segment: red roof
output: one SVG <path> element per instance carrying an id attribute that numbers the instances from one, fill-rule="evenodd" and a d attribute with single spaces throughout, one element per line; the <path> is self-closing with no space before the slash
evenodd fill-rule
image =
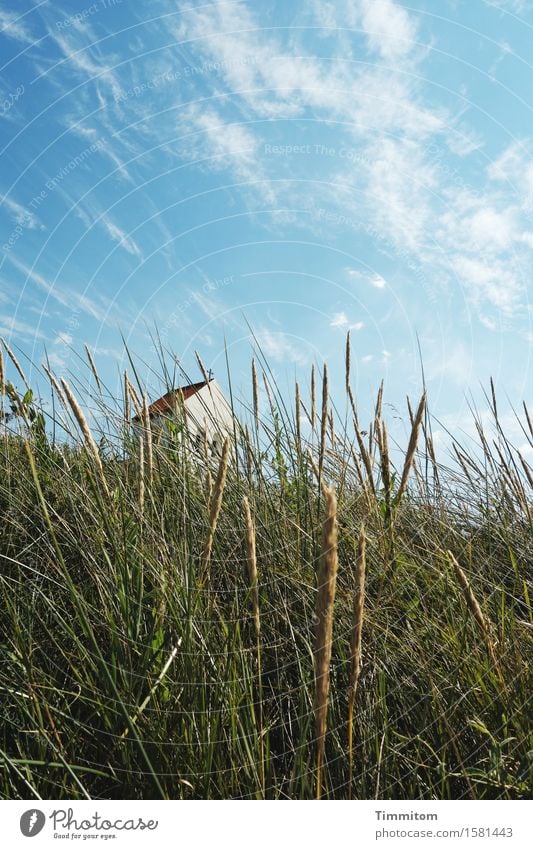
<path id="1" fill-rule="evenodd" d="M 182 394 L 183 400 L 187 400 L 198 392 L 202 388 L 207 385 L 206 380 L 198 383 L 193 384 L 170 391 L 149 405 L 149 414 L 151 419 L 155 415 L 174 412 L 174 400 L 178 392 Z M 139 421 L 140 417 L 138 414 L 133 417 L 133 421 Z"/>

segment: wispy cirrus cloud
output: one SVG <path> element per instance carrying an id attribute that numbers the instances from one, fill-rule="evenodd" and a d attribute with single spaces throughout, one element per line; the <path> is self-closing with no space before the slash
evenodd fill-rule
<path id="1" fill-rule="evenodd" d="M 9 338 L 13 336 L 20 340 L 29 341 L 42 340 L 46 340 L 46 335 L 42 330 L 38 329 L 33 325 L 11 315 L 4 314 L 0 314 L 0 335 Z"/>
<path id="2" fill-rule="evenodd" d="M 302 366 L 308 364 L 310 359 L 302 345 L 302 340 L 298 340 L 291 338 L 291 336 L 283 331 L 274 331 L 269 328 L 261 328 L 256 333 L 256 338 L 259 345 L 266 357 L 276 362 L 289 362 Z"/>
<path id="3" fill-rule="evenodd" d="M 0 34 L 11 38 L 17 41 L 27 44 L 32 44 L 34 41 L 34 37 L 28 25 L 24 20 L 26 15 L 0 7 Z"/>
<path id="4" fill-rule="evenodd" d="M 455 112 L 428 100 L 418 79 L 428 50 L 421 42 L 416 16 L 395 0 L 360 0 L 356 2 L 314 3 L 309 14 L 324 31 L 324 37 L 346 41 L 350 29 L 378 59 L 372 65 L 316 58 L 303 48 L 296 35 L 290 42 L 262 26 L 250 4 L 218 2 L 208 8 L 184 8 L 182 19 L 175 29 L 176 38 L 193 50 L 199 61 L 218 62 L 219 71 L 214 92 L 220 103 L 216 110 L 199 103 L 184 110 L 186 119 L 199 133 L 195 154 L 213 158 L 211 167 L 219 170 L 224 165 L 245 181 L 260 178 L 263 198 L 298 204 L 298 187 L 273 182 L 268 190 L 268 171 L 261 153 L 262 131 L 250 122 L 274 117 L 295 118 L 307 116 L 338 123 L 338 135 L 356 145 L 359 157 L 330 172 L 331 184 L 315 189 L 331 207 L 345 211 L 345 218 L 353 217 L 353 187 L 360 191 L 363 227 L 404 261 L 429 269 L 432 276 L 449 286 L 461 285 L 465 299 L 476 309 L 485 305 L 510 317 L 519 310 L 524 292 L 520 266 L 529 260 L 533 239 L 517 207 L 494 186 L 498 178 L 520 170 L 521 160 L 513 147 L 480 178 L 481 186 L 474 191 L 457 186 L 452 169 L 442 168 L 442 154 L 466 158 L 482 147 L 482 139 L 466 122 L 463 110 Z M 482 251 L 490 251 L 495 272 L 478 257 Z M 533 198 L 533 164 L 531 168 L 531 193 Z"/>
<path id="5" fill-rule="evenodd" d="M 113 98 L 118 99 L 122 96 L 122 88 L 118 74 L 114 71 L 113 67 L 119 60 L 108 53 L 104 53 L 88 23 L 82 28 L 71 27 L 64 33 L 52 24 L 48 25 L 48 34 L 59 50 L 60 58 L 38 77 L 57 75 L 66 71 L 77 75 L 81 82 L 91 82 L 108 90 Z"/>
<path id="6" fill-rule="evenodd" d="M 485 0 L 485 2 L 488 6 L 492 6 L 502 10 L 516 13 L 524 11 L 528 8 L 529 0 Z"/>
<path id="7" fill-rule="evenodd" d="M 252 131 L 238 123 L 231 123 L 224 119 L 215 109 L 197 104 L 192 104 L 179 115 L 180 132 L 186 136 L 186 149 L 184 155 L 194 160 L 207 158 L 206 166 L 214 170 L 230 170 L 235 180 L 254 184 L 256 191 L 263 196 L 265 200 L 272 203 L 276 196 L 258 159 L 258 150 L 261 142 Z"/>
<path id="8" fill-rule="evenodd" d="M 101 215 L 99 220 L 102 225 L 111 239 L 116 242 L 131 255 L 142 259 L 142 251 L 134 239 L 111 218 L 109 214 L 105 213 Z"/>
<path id="9" fill-rule="evenodd" d="M 96 320 L 102 324 L 116 325 L 116 315 L 113 302 L 101 292 L 96 293 L 92 296 L 85 292 L 80 292 L 68 287 L 49 282 L 43 275 L 30 267 L 11 253 L 8 257 L 8 261 L 23 275 L 25 284 L 32 284 L 45 294 L 48 298 L 74 313 L 79 313 Z"/>
<path id="10" fill-rule="evenodd" d="M 45 229 L 42 223 L 34 212 L 29 210 L 18 202 L 13 197 L 3 194 L 0 198 L 0 207 L 9 213 L 17 224 L 21 224 L 28 229 Z"/>

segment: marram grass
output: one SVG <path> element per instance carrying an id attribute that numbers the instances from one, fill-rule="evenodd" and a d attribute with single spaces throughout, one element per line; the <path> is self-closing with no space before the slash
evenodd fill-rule
<path id="1" fill-rule="evenodd" d="M 533 611 L 531 420 L 526 407 L 520 416 L 523 438 L 518 451 L 506 436 L 491 392 L 492 427 L 477 421 L 479 446 L 472 452 L 454 440 L 447 457 L 435 458 L 425 393 L 409 418 L 405 449 L 400 457 L 384 415 L 386 388 L 372 411 L 360 410 L 350 384 L 350 348 L 346 346 L 346 405 L 334 398 L 325 378 L 318 412 L 316 374 L 296 388 L 297 422 L 272 381 L 267 381 L 267 413 L 260 406 L 256 364 L 250 394 L 221 456 L 209 465 L 203 444 L 196 454 L 181 441 L 183 404 L 180 400 L 164 440 L 141 424 L 146 388 L 122 373 L 117 403 L 110 403 L 91 356 L 84 377 L 62 379 L 43 368 L 56 407 L 39 409 L 23 381 L 19 359 L 3 346 L 0 442 L 0 697 L 0 795 L 4 798 L 239 798 L 530 799 L 533 785 L 532 695 Z M 134 412 L 141 417 L 140 428 L 129 423 Z"/>

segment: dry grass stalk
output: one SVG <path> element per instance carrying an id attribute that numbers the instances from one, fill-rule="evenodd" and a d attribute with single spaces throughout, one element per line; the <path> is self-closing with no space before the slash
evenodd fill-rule
<path id="1" fill-rule="evenodd" d="M 351 358 L 351 342 L 350 331 L 348 331 L 347 336 L 346 343 L 345 366 L 345 379 L 346 391 L 349 397 L 351 392 L 350 385 Z"/>
<path id="2" fill-rule="evenodd" d="M 5 372 L 4 359 L 3 352 L 0 346 L 0 402 L 4 403 L 3 402 L 3 398 L 5 393 Z"/>
<path id="3" fill-rule="evenodd" d="M 360 454 L 364 465 L 367 476 L 367 483 L 370 488 L 371 492 L 375 494 L 375 487 L 372 470 L 372 461 L 364 443 L 362 434 L 360 428 L 356 404 L 354 396 L 350 386 L 347 384 L 347 391 L 353 415 L 353 422 Z M 367 485 L 363 484 L 365 491 L 367 491 Z"/>
<path id="4" fill-rule="evenodd" d="M 99 376 L 97 370 L 96 365 L 91 352 L 87 345 L 84 345 L 90 367 L 93 375 L 96 381 L 97 386 L 100 393 L 102 388 Z"/>
<path id="5" fill-rule="evenodd" d="M 375 414 L 375 421 L 378 422 L 381 420 L 382 410 L 383 393 L 384 389 L 384 383 L 382 379 L 379 388 L 376 401 Z"/>
<path id="6" fill-rule="evenodd" d="M 203 422 L 203 427 L 201 432 L 202 438 L 202 446 L 204 463 L 206 464 L 206 467 L 209 466 L 210 458 L 209 446 L 208 435 L 208 428 L 207 419 L 205 416 Z"/>
<path id="7" fill-rule="evenodd" d="M 202 581 L 206 579 L 210 560 L 215 533 L 221 508 L 226 479 L 229 460 L 230 442 L 228 437 L 225 438 L 223 448 L 216 479 L 210 501 L 208 523 L 209 528 L 207 537 L 204 546 L 201 559 L 201 569 Z"/>
<path id="8" fill-rule="evenodd" d="M 260 632 L 260 617 L 257 560 L 256 553 L 256 533 L 248 499 L 244 496 L 243 503 L 245 513 L 246 535 L 247 565 L 252 604 L 252 609 L 256 638 L 257 664 L 259 741 L 260 753 L 261 784 L 265 794 L 265 772 L 264 749 L 263 716 L 263 701 Z"/>
<path id="9" fill-rule="evenodd" d="M 127 386 L 129 394 L 134 404 L 137 416 L 141 419 L 142 417 L 142 403 L 136 391 L 134 386 L 131 382 L 126 372 L 125 373 L 125 381 L 127 382 Z"/>
<path id="10" fill-rule="evenodd" d="M 152 432 L 149 408 L 148 399 L 146 394 L 144 394 L 143 399 L 142 419 L 143 425 L 143 431 L 145 446 L 145 453 L 149 487 L 153 487 L 153 449 Z"/>
<path id="11" fill-rule="evenodd" d="M 492 464 L 492 457 L 490 448 L 486 439 L 482 424 L 477 420 L 475 420 L 475 426 L 478 434 L 486 457 L 488 461 Z"/>
<path id="12" fill-rule="evenodd" d="M 517 453 L 521 464 L 529 484 L 533 489 L 533 476 L 530 467 L 519 451 Z"/>
<path id="13" fill-rule="evenodd" d="M 172 413 L 176 422 L 186 422 L 186 412 L 184 396 L 182 389 L 178 387 L 174 392 L 172 396 Z"/>
<path id="14" fill-rule="evenodd" d="M 130 422 L 131 414 L 130 395 L 128 387 L 128 378 L 127 371 L 124 371 L 124 421 L 127 426 Z"/>
<path id="15" fill-rule="evenodd" d="M 530 417 L 527 406 L 525 402 L 523 402 L 523 406 L 524 412 L 528 426 L 531 437 L 533 438 L 533 424 Z"/>
<path id="16" fill-rule="evenodd" d="M 485 642 L 489 656 L 494 666 L 499 679 L 503 683 L 503 678 L 496 654 L 495 644 L 492 638 L 492 624 L 482 611 L 468 579 L 452 552 L 449 549 L 446 553 L 449 561 L 453 568 L 457 579 L 462 589 L 467 606 L 481 633 Z"/>
<path id="17" fill-rule="evenodd" d="M 252 376 L 253 398 L 253 408 L 255 425 L 257 430 L 259 424 L 259 398 L 258 383 L 257 372 L 256 368 L 255 359 L 252 359 Z"/>
<path id="18" fill-rule="evenodd" d="M 375 495 L 375 486 L 372 467 L 372 461 L 369 453 L 364 443 L 363 437 L 359 427 L 358 419 L 354 417 L 354 429 L 355 431 L 359 449 L 366 473 L 367 477 L 367 482 L 371 490 Z"/>
<path id="19" fill-rule="evenodd" d="M 369 422 L 368 439 L 368 451 L 370 456 L 373 455 L 375 439 L 375 422 Z"/>
<path id="20" fill-rule="evenodd" d="M 140 434 L 138 439 L 139 459 L 139 472 L 138 491 L 139 513 L 142 519 L 144 512 L 145 497 L 144 458 L 144 439 L 143 434 Z"/>
<path id="21" fill-rule="evenodd" d="M 30 388 L 23 370 L 15 355 L 4 338 L 0 336 L 0 341 L 3 345 L 8 355 L 20 376 L 27 391 Z"/>
<path id="22" fill-rule="evenodd" d="M 354 420 L 358 422 L 358 416 L 357 409 L 354 396 L 350 384 L 346 388 L 352 411 Z"/>
<path id="23" fill-rule="evenodd" d="M 248 498 L 244 497 L 243 501 L 245 517 L 246 531 L 247 566 L 252 605 L 252 610 L 257 640 L 260 636 L 260 619 L 259 604 L 258 575 L 256 553 L 256 535 L 254 523 L 252 517 Z"/>
<path id="24" fill-rule="evenodd" d="M 53 374 L 44 363 L 42 365 L 43 370 L 49 379 L 51 384 L 62 404 L 66 409 L 67 405 L 66 399 L 60 385 Z"/>
<path id="25" fill-rule="evenodd" d="M 455 454 L 467 479 L 472 486 L 476 486 L 475 485 L 474 481 L 467 468 L 467 463 L 477 476 L 480 476 L 482 473 L 472 461 L 472 460 L 460 451 L 454 443 L 452 445 Z"/>
<path id="26" fill-rule="evenodd" d="M 247 424 L 245 424 L 244 429 L 244 446 L 245 450 L 246 464 L 245 464 L 248 477 L 250 478 L 252 471 L 254 467 L 254 455 L 250 432 L 249 428 Z"/>
<path id="27" fill-rule="evenodd" d="M 358 479 L 362 489 L 368 492 L 365 479 L 363 475 L 363 470 L 358 456 L 357 455 L 353 446 L 350 446 L 350 456 L 357 474 Z"/>
<path id="28" fill-rule="evenodd" d="M 311 415 L 306 406 L 304 402 L 300 396 L 300 404 L 301 408 L 304 412 L 308 421 L 312 426 L 312 422 Z"/>
<path id="29" fill-rule="evenodd" d="M 96 444 L 90 430 L 86 419 L 75 397 L 66 381 L 61 377 L 61 384 L 64 394 L 77 421 L 84 438 L 87 447 L 95 462 L 99 477 L 106 495 L 109 496 L 109 491 L 105 477 L 102 461 Z"/>
<path id="30" fill-rule="evenodd" d="M 276 409 L 274 403 L 270 386 L 268 379 L 264 371 L 262 373 L 263 383 L 267 397 L 272 417 L 275 417 Z"/>
<path id="31" fill-rule="evenodd" d="M 328 402 L 329 398 L 328 377 L 328 372 L 326 364 L 324 364 L 322 388 L 322 401 L 321 420 L 320 443 L 319 464 L 319 468 L 322 473 L 324 460 L 326 439 L 328 420 Z"/>
<path id="32" fill-rule="evenodd" d="M 321 489 L 322 493 L 325 495 L 327 488 L 322 479 L 321 473 L 317 464 L 312 454 L 310 449 L 308 447 L 307 453 L 307 457 L 310 463 L 313 472 Z"/>
<path id="33" fill-rule="evenodd" d="M 195 352 L 195 356 L 201 372 L 204 380 L 207 383 L 209 383 L 209 376 L 205 366 L 198 352 L 196 350 Z"/>
<path id="34" fill-rule="evenodd" d="M 498 411 L 496 399 L 495 389 L 494 382 L 492 377 L 490 377 L 491 401 L 492 399 L 492 412 L 497 423 L 498 421 Z"/>
<path id="35" fill-rule="evenodd" d="M 351 651 L 351 665 L 349 683 L 348 716 L 349 781 L 348 795 L 351 799 L 353 770 L 353 716 L 358 684 L 362 666 L 362 631 L 364 612 L 366 565 L 366 539 L 364 527 L 362 527 L 359 536 L 357 546 L 355 585 L 352 626 Z"/>
<path id="36" fill-rule="evenodd" d="M 328 488 L 325 493 L 325 517 L 323 525 L 322 550 L 319 569 L 316 614 L 316 628 L 314 654 L 315 664 L 315 700 L 314 705 L 315 723 L 316 759 L 316 797 L 320 800 L 322 789 L 322 769 L 324 757 L 327 726 L 327 715 L 332 645 L 333 617 L 338 562 L 337 543 L 338 532 L 337 525 L 337 501 L 333 489 Z"/>
<path id="37" fill-rule="evenodd" d="M 388 441 L 386 425 L 383 421 L 378 421 L 376 428 L 376 433 L 380 454 L 382 482 L 385 493 L 385 499 L 388 505 L 390 499 L 391 483 L 390 462 L 390 458 L 388 446 Z"/>
<path id="38" fill-rule="evenodd" d="M 301 406 L 300 391 L 298 382 L 296 382 L 295 387 L 295 398 L 296 418 L 295 422 L 296 430 L 296 436 L 297 450 L 300 451 L 301 449 L 301 429 L 300 410 Z"/>
<path id="39" fill-rule="evenodd" d="M 204 417 L 203 440 L 203 452 L 206 471 L 206 488 L 208 504 L 211 498 L 213 484 L 211 470 L 211 459 L 209 449 L 209 445 L 207 433 L 207 419 Z"/>
<path id="40" fill-rule="evenodd" d="M 207 502 L 210 503 L 212 497 L 213 489 L 213 480 L 211 471 L 209 467 L 207 467 L 206 476 L 206 492 Z"/>
<path id="41" fill-rule="evenodd" d="M 415 416 L 412 423 L 412 427 L 400 483 L 396 498 L 396 503 L 399 503 L 407 487 L 409 473 L 412 466 L 416 451 L 421 423 L 425 408 L 426 402 L 426 393 L 424 392 L 421 399 Z"/>
<path id="42" fill-rule="evenodd" d="M 428 429 L 424 423 L 422 423 L 423 432 L 428 453 L 434 470 L 437 470 L 438 466 L 434 449 L 434 445 L 433 440 L 431 434 Z"/>
<path id="43" fill-rule="evenodd" d="M 406 399 L 409 418 L 411 426 L 412 428 L 414 421 L 414 416 L 410 400 L 408 396 L 407 395 Z"/>

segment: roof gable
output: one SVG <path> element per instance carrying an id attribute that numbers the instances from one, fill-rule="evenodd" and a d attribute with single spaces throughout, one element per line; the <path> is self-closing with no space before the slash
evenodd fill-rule
<path id="1" fill-rule="evenodd" d="M 171 413 L 174 411 L 174 402 L 177 395 L 180 394 L 185 402 L 200 390 L 207 385 L 208 381 L 203 381 L 198 383 L 192 384 L 169 391 L 161 397 L 149 405 L 148 409 L 150 418 L 160 414 Z M 136 422 L 140 421 L 141 417 L 138 413 L 133 417 L 132 421 Z"/>

